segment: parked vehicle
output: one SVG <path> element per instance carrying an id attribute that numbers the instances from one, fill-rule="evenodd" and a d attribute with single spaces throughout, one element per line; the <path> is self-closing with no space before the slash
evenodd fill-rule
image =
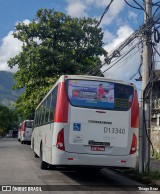
<path id="1" fill-rule="evenodd" d="M 7 138 L 12 138 L 13 130 L 9 130 L 7 134 L 6 135 Z"/>
<path id="2" fill-rule="evenodd" d="M 18 130 L 18 141 L 21 141 L 21 124 L 23 123 L 20 123 Z"/>
<path id="3" fill-rule="evenodd" d="M 20 131 L 19 137 L 17 138 L 20 138 L 21 144 L 29 142 L 31 142 L 32 129 L 33 125 L 33 120 L 24 120 L 20 125 L 19 131 Z"/>
<path id="4" fill-rule="evenodd" d="M 13 138 L 17 138 L 18 136 L 18 130 L 13 130 L 12 136 Z"/>
<path id="5" fill-rule="evenodd" d="M 31 141 L 31 146 L 35 153 L 35 156 L 41 158 L 41 169 L 46 169 L 48 165 L 61 166 L 77 166 L 94 167 L 98 168 L 107 167 L 127 167 L 135 168 L 137 156 L 138 130 L 138 109 L 139 111 L 137 92 L 136 88 L 133 84 L 121 81 L 108 79 L 103 77 L 69 75 L 67 76 L 61 76 L 53 87 L 38 106 L 35 111 L 34 126 Z"/>

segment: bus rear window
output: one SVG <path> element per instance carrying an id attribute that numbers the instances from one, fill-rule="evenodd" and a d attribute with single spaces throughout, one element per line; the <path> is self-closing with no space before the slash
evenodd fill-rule
<path id="1" fill-rule="evenodd" d="M 134 90 L 133 86 L 126 85 L 117 83 L 100 81 L 80 80 L 67 80 L 67 87 L 69 100 L 72 106 L 82 107 L 100 109 L 121 110 L 126 111 L 130 109 L 132 103 Z"/>
<path id="2" fill-rule="evenodd" d="M 26 128 L 32 128 L 33 126 L 33 121 L 26 121 Z"/>

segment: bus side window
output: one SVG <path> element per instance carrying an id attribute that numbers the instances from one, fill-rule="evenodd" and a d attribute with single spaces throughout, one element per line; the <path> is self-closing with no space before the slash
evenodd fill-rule
<path id="1" fill-rule="evenodd" d="M 37 126 L 37 120 L 38 116 L 37 118 L 38 114 L 37 115 L 38 111 L 35 112 L 34 123 L 34 127 Z"/>
<path id="2" fill-rule="evenodd" d="M 43 109 L 42 122 L 41 124 L 45 124 L 45 119 L 46 107 L 47 99 L 43 102 L 42 107 Z"/>
<path id="3" fill-rule="evenodd" d="M 42 110 L 41 117 L 41 125 L 45 124 L 44 123 L 45 109 L 46 100 L 42 103 L 41 108 L 41 112 Z"/>
<path id="4" fill-rule="evenodd" d="M 55 110 L 56 106 L 57 96 L 58 91 L 58 87 L 56 87 L 52 92 L 52 97 L 50 109 L 50 121 L 53 121 L 54 117 Z"/>
<path id="5" fill-rule="evenodd" d="M 51 94 L 47 97 L 46 102 L 45 115 L 45 123 L 48 123 L 49 121 L 50 108 L 51 100 Z"/>
<path id="6" fill-rule="evenodd" d="M 43 124 L 42 123 L 43 113 L 43 103 L 39 108 L 39 125 Z"/>
<path id="7" fill-rule="evenodd" d="M 36 112 L 37 117 L 36 120 L 36 126 L 38 126 L 39 125 L 40 115 L 39 107 Z"/>

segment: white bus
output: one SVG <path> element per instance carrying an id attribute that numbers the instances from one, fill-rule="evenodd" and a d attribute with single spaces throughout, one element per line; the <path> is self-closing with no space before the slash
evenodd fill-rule
<path id="1" fill-rule="evenodd" d="M 21 125 L 22 123 L 19 124 L 18 133 L 18 141 L 21 141 Z"/>
<path id="2" fill-rule="evenodd" d="M 31 138 L 33 125 L 33 120 L 24 120 L 20 125 L 19 132 L 19 138 L 18 136 L 19 140 L 20 138 L 21 144 L 27 143 L 30 143 L 31 142 Z"/>
<path id="3" fill-rule="evenodd" d="M 31 141 L 31 147 L 34 151 L 36 157 L 41 157 L 41 169 L 48 168 L 49 165 L 60 166 L 93 167 L 101 168 L 104 167 L 128 167 L 135 168 L 137 156 L 138 126 L 138 101 L 136 87 L 132 84 L 115 80 L 110 80 L 103 77 L 69 75 L 67 76 L 61 76 L 36 109 L 35 113 L 34 126 Z"/>

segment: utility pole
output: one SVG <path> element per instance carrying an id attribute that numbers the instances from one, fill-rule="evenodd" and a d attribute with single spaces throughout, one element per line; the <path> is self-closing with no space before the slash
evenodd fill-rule
<path id="1" fill-rule="evenodd" d="M 143 56 L 142 75 L 142 86 L 141 103 L 140 131 L 140 147 L 140 152 L 139 171 L 144 172 L 148 172 L 150 168 L 150 140 L 149 142 L 150 136 L 150 129 L 151 124 L 150 119 L 151 121 L 150 106 L 150 102 L 151 96 L 150 94 L 149 101 L 146 101 L 145 97 L 144 92 L 149 80 L 149 70 L 151 66 L 152 59 L 151 52 L 151 29 L 146 28 L 145 31 L 143 39 L 144 39 L 143 44 Z M 144 1 L 145 5 L 144 19 L 144 23 L 147 27 L 147 21 L 151 16 L 152 18 L 152 0 L 146 0 Z"/>

